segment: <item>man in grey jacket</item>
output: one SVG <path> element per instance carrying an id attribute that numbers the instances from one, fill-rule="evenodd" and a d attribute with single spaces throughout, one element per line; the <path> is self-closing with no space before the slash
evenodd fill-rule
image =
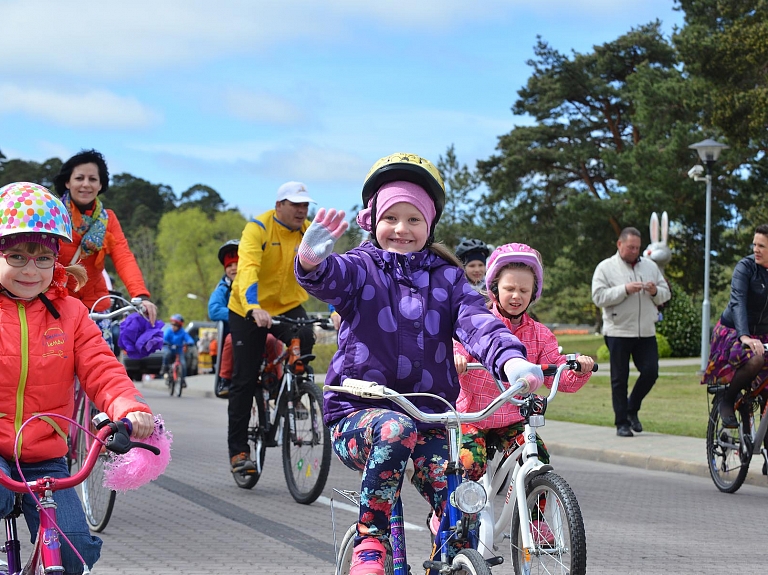
<path id="1" fill-rule="evenodd" d="M 603 325 L 602 332 L 610 354 L 612 400 L 618 437 L 632 437 L 634 432 L 642 432 L 642 425 L 638 417 L 642 401 L 654 385 L 658 376 L 658 350 L 655 335 L 655 323 L 658 319 L 658 306 L 669 300 L 671 293 L 668 285 L 656 264 L 648 258 L 640 258 L 641 234 L 636 228 L 628 227 L 621 231 L 617 244 L 618 250 L 613 256 L 602 261 L 595 270 L 592 282 L 592 299 L 596 306 L 602 308 Z M 639 373 L 631 394 L 627 398 L 630 356 Z"/>

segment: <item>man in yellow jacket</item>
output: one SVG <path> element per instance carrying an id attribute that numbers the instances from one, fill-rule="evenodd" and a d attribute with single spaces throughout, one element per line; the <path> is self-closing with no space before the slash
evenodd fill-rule
<path id="1" fill-rule="evenodd" d="M 286 325 L 272 325 L 271 316 L 282 315 L 294 318 L 306 318 L 307 314 L 302 305 L 308 298 L 307 292 L 297 283 L 294 271 L 294 259 L 304 234 L 310 223 L 307 219 L 309 203 L 314 201 L 309 196 L 305 185 L 299 182 L 287 182 L 278 189 L 275 207 L 248 222 L 243 230 L 238 251 L 239 258 L 237 274 L 233 282 L 229 303 L 229 319 L 234 355 L 233 376 L 229 394 L 228 417 L 228 442 L 232 473 L 240 473 L 255 469 L 255 465 L 250 458 L 247 431 L 253 398 L 256 388 L 267 335 L 269 331 L 286 343 L 290 343 L 290 327 Z M 311 353 L 315 338 L 310 326 L 300 332 L 302 355 Z M 259 420 L 266 421 L 260 402 Z"/>

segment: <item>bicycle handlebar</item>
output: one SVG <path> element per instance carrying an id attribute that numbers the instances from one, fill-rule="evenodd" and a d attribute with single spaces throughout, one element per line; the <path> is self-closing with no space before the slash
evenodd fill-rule
<path id="1" fill-rule="evenodd" d="M 322 329 L 331 330 L 335 329 L 330 319 L 328 318 L 317 317 L 313 318 L 293 318 L 281 315 L 272 316 L 272 325 L 279 325 L 283 323 L 298 326 L 314 325 L 315 324 L 319 325 Z"/>
<path id="2" fill-rule="evenodd" d="M 438 414 L 423 412 L 407 399 L 404 395 L 417 395 L 439 397 L 425 392 L 402 394 L 398 393 L 383 385 L 373 382 L 350 378 L 344 380 L 340 386 L 323 386 L 324 391 L 340 392 L 372 399 L 387 399 L 392 401 L 402 408 L 408 414 L 420 421 L 445 425 L 450 421 L 456 421 L 460 424 L 481 421 L 490 416 L 506 402 L 521 406 L 526 403 L 527 399 L 518 399 L 514 397 L 527 386 L 527 380 L 519 379 L 516 383 L 502 389 L 502 393 L 481 411 L 468 413 L 450 412 Z M 550 393 L 546 399 L 547 403 L 553 399 L 557 392 L 561 375 L 566 370 L 574 370 L 579 365 L 574 356 L 568 355 L 566 363 L 559 366 L 553 366 L 546 364 L 541 366 L 543 370 L 555 368 L 554 379 Z M 467 368 L 479 366 L 484 369 L 481 364 L 468 364 Z M 598 370 L 596 364 L 592 371 Z"/>
<path id="3" fill-rule="evenodd" d="M 73 487 L 84 482 L 94 468 L 103 446 L 107 449 L 116 453 L 124 453 L 134 448 L 141 448 L 149 450 L 156 455 L 160 455 L 160 451 L 157 447 L 134 441 L 129 438 L 132 431 L 132 424 L 127 418 L 116 422 L 109 421 L 105 413 L 99 413 L 94 418 L 94 422 L 99 421 L 96 439 L 92 442 L 85 461 L 79 471 L 74 475 L 64 478 L 54 478 L 45 476 L 33 481 L 26 482 L 16 481 L 4 473 L 0 473 L 0 486 L 18 493 L 28 493 L 29 489 L 38 492 L 46 490 L 57 491 Z M 50 416 L 55 416 L 55 414 L 41 413 L 35 417 Z"/>
<path id="4" fill-rule="evenodd" d="M 144 311 L 141 305 L 142 301 L 141 298 L 132 298 L 130 302 L 119 296 L 111 295 L 103 296 L 94 303 L 89 313 L 89 317 L 95 321 L 107 319 L 112 319 L 131 312 L 137 312 L 144 315 Z M 102 300 L 107 298 L 119 300 L 125 303 L 126 305 L 116 310 L 109 312 L 98 312 L 94 311 L 95 306 Z"/>

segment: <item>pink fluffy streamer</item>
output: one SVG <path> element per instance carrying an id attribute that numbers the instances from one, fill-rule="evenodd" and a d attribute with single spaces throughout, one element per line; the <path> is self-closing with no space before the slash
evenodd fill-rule
<path id="1" fill-rule="evenodd" d="M 135 448 L 124 454 L 116 454 L 108 451 L 110 457 L 105 464 L 104 481 L 104 486 L 112 490 L 124 492 L 128 490 L 136 489 L 158 478 L 166 469 L 171 459 L 172 433 L 165 428 L 164 421 L 160 415 L 155 415 L 155 429 L 152 434 L 140 442 L 160 448 L 160 454 L 156 455 L 145 449 Z"/>

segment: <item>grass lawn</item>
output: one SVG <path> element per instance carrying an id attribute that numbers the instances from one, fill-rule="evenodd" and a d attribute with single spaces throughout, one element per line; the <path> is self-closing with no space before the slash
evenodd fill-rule
<path id="1" fill-rule="evenodd" d="M 556 336 L 559 344 L 562 346 L 564 354 L 573 353 L 578 353 L 591 356 L 597 358 L 597 349 L 605 343 L 602 335 L 586 334 L 588 335 L 562 335 Z"/>
<path id="2" fill-rule="evenodd" d="M 698 366 L 660 366 L 660 376 L 652 390 L 644 400 L 639 416 L 645 430 L 674 435 L 680 435 L 701 438 L 705 437 L 711 397 L 699 383 Z M 611 427 L 615 425 L 612 405 L 610 380 L 607 375 L 593 375 L 583 388 L 574 394 L 568 393 L 559 394 L 547 411 L 547 416 L 554 420 L 566 421 Z M 630 390 L 637 376 L 631 373 L 629 381 Z"/>

